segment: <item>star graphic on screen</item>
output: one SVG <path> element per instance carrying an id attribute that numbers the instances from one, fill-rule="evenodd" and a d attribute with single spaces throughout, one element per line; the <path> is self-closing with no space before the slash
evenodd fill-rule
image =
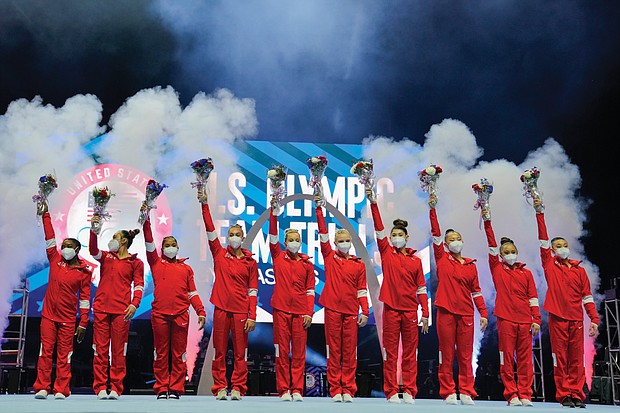
<path id="1" fill-rule="evenodd" d="M 163 214 L 158 217 L 159 223 L 161 225 L 167 225 L 167 222 L 169 218 L 164 214 L 166 213 L 161 213 Z"/>
<path id="2" fill-rule="evenodd" d="M 60 212 L 56 212 L 54 219 L 56 221 L 64 221 L 64 216 L 67 215 L 63 213 L 59 211 Z"/>
<path id="3" fill-rule="evenodd" d="M 44 301 L 45 300 L 41 300 L 36 302 L 38 306 L 38 312 L 41 313 Z"/>

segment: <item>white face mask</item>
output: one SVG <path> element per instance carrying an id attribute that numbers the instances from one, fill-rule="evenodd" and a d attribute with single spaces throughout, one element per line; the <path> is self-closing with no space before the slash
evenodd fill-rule
<path id="1" fill-rule="evenodd" d="M 391 242 L 393 246 L 399 249 L 406 245 L 406 241 L 405 237 L 397 236 L 399 237 L 393 237 L 391 238 Z"/>
<path id="2" fill-rule="evenodd" d="M 68 247 L 67 248 L 63 248 L 61 252 L 62 255 L 65 260 L 68 261 L 72 260 L 77 254 L 75 250 L 75 249 Z"/>
<path id="3" fill-rule="evenodd" d="M 120 246 L 119 242 L 115 239 L 113 239 L 109 241 L 108 246 L 109 251 L 113 252 L 117 252 L 119 250 Z"/>
<path id="4" fill-rule="evenodd" d="M 289 241 L 286 246 L 288 250 L 292 253 L 296 253 L 300 250 L 301 244 L 301 242 L 293 241 Z"/>
<path id="5" fill-rule="evenodd" d="M 565 259 L 569 257 L 570 252 L 569 248 L 565 247 L 562 247 L 555 250 L 555 254 L 561 258 L 561 259 Z"/>
<path id="6" fill-rule="evenodd" d="M 449 244 L 448 245 L 448 249 L 452 252 L 456 254 L 460 253 L 462 249 L 463 245 L 463 242 L 461 241 L 453 241 Z"/>
<path id="7" fill-rule="evenodd" d="M 507 265 L 512 266 L 517 260 L 518 255 L 516 254 L 507 254 L 502 257 L 504 261 Z"/>
<path id="8" fill-rule="evenodd" d="M 337 249 L 342 253 L 345 254 L 349 251 L 351 246 L 351 242 L 342 242 L 335 244 L 337 245 Z"/>
<path id="9" fill-rule="evenodd" d="M 167 257 L 171 259 L 175 257 L 176 256 L 178 252 L 178 248 L 176 247 L 171 246 L 169 247 L 163 248 L 163 254 Z"/>
<path id="10" fill-rule="evenodd" d="M 235 236 L 232 236 L 228 237 L 228 244 L 234 249 L 241 247 L 242 241 L 241 237 Z"/>

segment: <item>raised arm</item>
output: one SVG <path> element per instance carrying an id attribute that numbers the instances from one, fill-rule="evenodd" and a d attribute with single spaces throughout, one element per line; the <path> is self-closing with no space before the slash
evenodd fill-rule
<path id="1" fill-rule="evenodd" d="M 147 261 L 151 267 L 155 265 L 159 260 L 159 256 L 156 249 L 152 232 L 150 221 L 150 215 L 145 221 L 143 225 L 143 229 L 146 249 Z"/>
<path id="2" fill-rule="evenodd" d="M 436 210 L 434 206 L 432 206 L 429 211 L 430 222 L 431 226 L 431 232 L 433 243 L 433 250 L 436 260 L 443 258 L 444 252 L 444 245 L 438 220 Z"/>
<path id="3" fill-rule="evenodd" d="M 500 264 L 499 253 L 499 248 L 497 244 L 492 224 L 490 219 L 484 221 L 484 227 L 486 235 L 488 248 L 489 248 L 488 259 L 490 268 L 492 269 L 496 266 Z"/>
<path id="4" fill-rule="evenodd" d="M 51 222 L 51 218 L 50 214 L 47 209 L 47 205 L 45 202 L 44 207 L 44 212 L 42 216 L 43 225 L 46 244 L 46 253 L 47 257 L 50 262 L 54 260 L 58 259 L 59 253 L 57 247 L 57 243 L 55 238 L 55 234 L 53 226 Z"/>
<path id="5" fill-rule="evenodd" d="M 543 268 L 549 263 L 553 260 L 551 252 L 551 247 L 548 234 L 546 225 L 544 212 L 538 207 L 541 201 L 535 198 L 533 202 L 535 211 L 536 209 L 536 216 L 538 233 L 538 237 L 540 245 L 540 252 Z"/>
<path id="6" fill-rule="evenodd" d="M 222 251 L 222 246 L 219 240 L 211 215 L 209 206 L 207 202 L 207 197 L 205 189 L 201 189 L 198 193 L 198 198 L 201 203 L 202 207 L 202 214 L 210 249 L 214 257 Z"/>
<path id="7" fill-rule="evenodd" d="M 333 251 L 333 250 L 329 243 L 329 236 L 325 220 L 323 213 L 322 207 L 316 207 L 316 214 L 319 233 L 319 237 L 321 249 L 321 252 L 324 258 L 328 257 Z"/>
<path id="8" fill-rule="evenodd" d="M 280 245 L 278 237 L 278 225 L 277 218 L 273 212 L 273 207 L 270 207 L 269 232 L 269 242 L 270 250 L 272 257 L 272 262 L 279 256 L 282 251 Z"/>
<path id="9" fill-rule="evenodd" d="M 373 219 L 376 238 L 379 252 L 382 256 L 385 252 L 389 251 L 390 245 L 388 241 L 388 236 L 385 230 L 377 203 L 369 200 Z"/>
<path id="10" fill-rule="evenodd" d="M 101 250 L 99 250 L 98 245 L 98 241 L 97 234 L 93 231 L 92 227 L 91 227 L 89 239 L 89 252 L 91 256 L 95 259 L 99 261 L 101 260 L 103 255 Z M 101 219 L 98 217 L 94 217 L 91 219 Z"/>

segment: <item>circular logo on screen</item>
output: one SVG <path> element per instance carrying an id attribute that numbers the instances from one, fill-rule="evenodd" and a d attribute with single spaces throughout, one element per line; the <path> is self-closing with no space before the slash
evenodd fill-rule
<path id="1" fill-rule="evenodd" d="M 103 222 L 102 230 L 98 238 L 99 249 L 106 250 L 108 242 L 117 230 L 143 229 L 138 223 L 140 207 L 145 198 L 145 189 L 151 177 L 141 171 L 124 165 L 114 164 L 101 164 L 80 172 L 61 187 L 64 198 L 64 207 L 51 215 L 58 241 L 70 237 L 78 239 L 82 245 L 80 256 L 89 262 L 93 269 L 93 282 L 97 287 L 99 280 L 99 264 L 88 252 L 90 225 L 94 205 L 92 193 L 94 188 L 107 186 L 114 195 L 107 205 L 106 211 L 111 217 Z M 162 238 L 172 233 L 172 217 L 170 207 L 164 191 L 158 197 L 150 216 L 155 245 L 159 248 Z M 136 253 L 146 264 L 146 253 L 143 235 L 138 235 L 129 249 L 130 253 Z"/>

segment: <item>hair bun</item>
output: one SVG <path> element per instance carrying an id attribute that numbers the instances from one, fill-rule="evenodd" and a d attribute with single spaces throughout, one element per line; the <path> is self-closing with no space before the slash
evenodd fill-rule
<path id="1" fill-rule="evenodd" d="M 393 221 L 393 226 L 396 227 L 401 227 L 405 228 L 408 226 L 408 222 L 405 220 L 398 218 Z"/>
<path id="2" fill-rule="evenodd" d="M 504 236 L 505 237 L 501 237 L 500 241 L 500 245 L 502 245 L 506 243 L 514 243 L 512 239 L 509 238 Z"/>
<path id="3" fill-rule="evenodd" d="M 132 239 L 137 235 L 140 233 L 140 229 L 134 229 L 129 231 L 128 231 L 130 236 Z"/>

